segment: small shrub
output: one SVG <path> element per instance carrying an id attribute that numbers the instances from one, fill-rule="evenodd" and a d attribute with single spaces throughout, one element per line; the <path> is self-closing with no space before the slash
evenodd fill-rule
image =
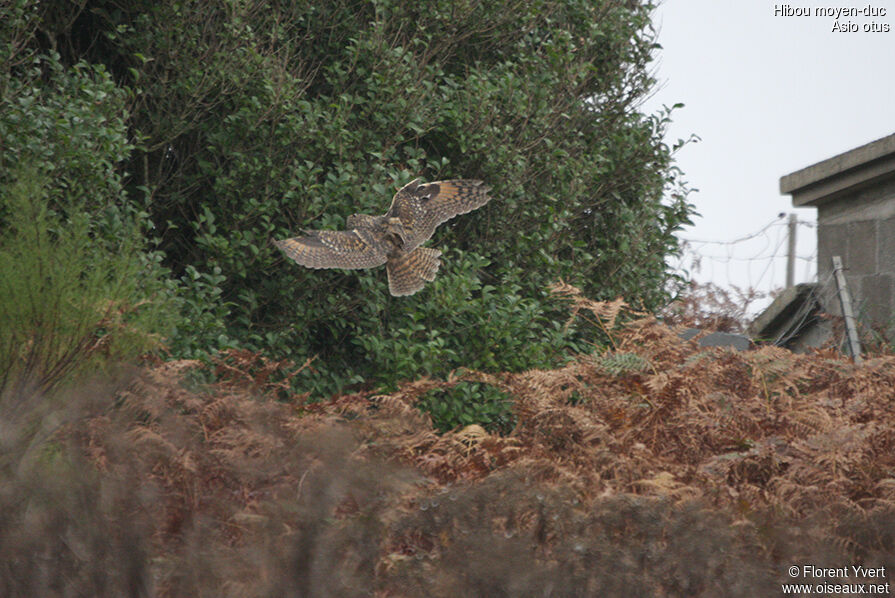
<path id="1" fill-rule="evenodd" d="M 147 250 L 143 237 L 147 215 L 125 191 L 120 166 L 132 149 L 126 124 L 125 91 L 119 90 L 105 68 L 80 62 L 67 69 L 55 52 L 18 63 L 0 52 L 0 85 L 7 93 L 0 95 L 0 323 L 0 394 L 31 389 L 43 395 L 83 373 L 131 359 L 146 351 L 161 346 L 175 310 L 172 288 L 161 280 L 166 273 L 158 253 Z M 19 26 L 27 28 L 27 10 L 19 15 Z"/>
<path id="2" fill-rule="evenodd" d="M 463 381 L 452 387 L 434 389 L 425 395 L 417 404 L 418 408 L 430 415 L 434 426 L 439 432 L 444 432 L 457 428 L 475 424 L 480 425 L 491 433 L 508 434 L 515 426 L 515 418 L 512 413 L 509 396 L 490 384 Z"/>
<path id="3" fill-rule="evenodd" d="M 663 320 L 671 325 L 680 325 L 724 332 L 736 333 L 745 331 L 750 321 L 750 307 L 757 301 L 764 299 L 767 294 L 751 288 L 746 290 L 733 286 L 728 290 L 711 283 L 699 283 L 691 281 L 662 312 Z"/>
<path id="4" fill-rule="evenodd" d="M 152 278 L 147 276 L 146 262 L 136 248 L 134 236 L 122 238 L 116 254 L 109 253 L 95 240 L 87 213 L 74 213 L 65 219 L 48 208 L 46 195 L 47 175 L 22 169 L 16 182 L 7 189 L 4 202 L 10 208 L 9 225 L 0 238 L 0 393 L 32 390 L 45 394 L 82 373 L 134 358 L 145 351 L 160 347 L 164 318 L 163 302 L 154 302 Z"/>

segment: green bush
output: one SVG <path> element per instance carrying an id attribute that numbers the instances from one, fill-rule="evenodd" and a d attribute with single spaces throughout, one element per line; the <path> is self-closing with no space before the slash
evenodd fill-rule
<path id="1" fill-rule="evenodd" d="M 431 416 L 434 428 L 441 433 L 474 424 L 481 426 L 492 433 L 509 434 L 515 426 L 515 418 L 511 410 L 511 402 L 508 396 L 496 387 L 483 383 L 461 381 L 452 387 L 435 389 L 426 394 L 416 406 Z"/>
<path id="2" fill-rule="evenodd" d="M 366 361 L 378 365 L 371 378 L 391 390 L 400 380 L 426 376 L 440 378 L 459 367 L 485 371 L 519 371 L 534 367 L 547 367 L 563 357 L 567 349 L 575 348 L 573 341 L 545 308 L 546 300 L 524 297 L 522 288 L 514 282 L 496 286 L 483 284 L 478 275 L 489 262 L 473 253 L 450 249 L 444 254 L 445 270 L 424 292 L 429 296 L 411 297 L 400 302 L 402 309 L 380 316 L 384 324 L 378 333 L 367 334 L 363 323 L 357 323 L 352 341 L 358 351 L 354 363 Z"/>
<path id="3" fill-rule="evenodd" d="M 25 170 L 3 191 L 4 204 L 10 211 L 8 222 L 0 239 L 0 393 L 49 392 L 85 373 L 94 373 L 97 368 L 135 358 L 140 354 L 161 345 L 164 319 L 163 304 L 146 293 L 161 290 L 161 284 L 145 278 L 150 271 L 145 258 L 137 250 L 137 235 L 122 238 L 117 254 L 108 253 L 90 232 L 90 221 L 84 212 L 75 212 L 64 220 L 47 208 L 47 175 Z"/>
<path id="4" fill-rule="evenodd" d="M 283 3 L 259 0 L 237 3 L 124 0 L 114 8 L 91 0 L 76 11 L 63 0 L 50 0 L 36 17 L 41 33 L 32 44 L 38 52 L 59 49 L 62 64 L 100 64 L 128 94 L 134 147 L 124 169 L 131 198 L 142 198 L 155 229 L 152 234 L 177 285 L 185 317 L 170 344 L 176 356 L 198 356 L 230 345 L 314 364 L 295 381 L 318 396 L 369 378 L 390 384 L 423 373 L 440 375 L 455 368 L 521 369 L 558 359 L 573 340 L 554 324 L 545 287 L 562 277 L 598 300 L 622 296 L 645 309 L 661 305 L 668 295 L 666 256 L 678 248 L 673 232 L 687 222 L 692 209 L 670 149 L 662 140 L 669 114 L 643 115 L 638 106 L 653 84 L 648 66 L 656 47 L 649 19 L 653 5 L 616 0 L 548 0 L 530 3 L 411 3 L 377 0 Z M 383 213 L 396 187 L 416 176 L 432 179 L 459 177 L 481 178 L 491 185 L 494 199 L 485 207 L 439 228 L 430 244 L 446 251 L 437 281 L 410 299 L 388 296 L 384 271 L 314 271 L 289 263 L 270 243 L 305 228 L 339 228 L 353 212 Z"/>
<path id="5" fill-rule="evenodd" d="M 0 264 L 0 393 L 50 392 L 78 377 L 159 347 L 169 331 L 173 302 L 170 290 L 165 287 L 159 255 L 145 251 L 140 222 L 148 217 L 126 195 L 119 164 L 129 156 L 124 93 L 115 86 L 105 69 L 81 63 L 66 69 L 55 55 L 35 57 L 13 69 L 8 61 L 0 79 L 9 94 L 0 98 Z"/>

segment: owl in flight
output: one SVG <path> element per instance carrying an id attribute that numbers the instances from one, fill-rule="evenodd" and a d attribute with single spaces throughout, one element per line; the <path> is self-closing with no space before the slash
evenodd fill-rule
<path id="1" fill-rule="evenodd" d="M 381 216 L 354 214 L 347 219 L 347 231 L 305 230 L 305 235 L 274 242 L 286 255 L 301 265 L 311 268 L 363 269 L 386 265 L 390 293 L 394 296 L 411 295 L 422 289 L 426 281 L 433 281 L 440 266 L 441 251 L 420 246 L 432 236 L 437 226 L 458 215 L 470 212 L 489 202 L 488 189 L 481 181 L 461 179 L 435 182 L 425 184 L 416 178 L 396 192 L 388 212 Z"/>

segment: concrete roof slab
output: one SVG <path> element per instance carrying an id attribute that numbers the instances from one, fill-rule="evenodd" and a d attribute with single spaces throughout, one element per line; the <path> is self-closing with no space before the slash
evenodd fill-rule
<path id="1" fill-rule="evenodd" d="M 842 195 L 845 191 L 887 177 L 895 177 L 895 133 L 888 136 L 817 163 L 784 176 L 780 180 L 780 193 L 791 194 L 794 206 L 807 206 L 819 204 Z"/>

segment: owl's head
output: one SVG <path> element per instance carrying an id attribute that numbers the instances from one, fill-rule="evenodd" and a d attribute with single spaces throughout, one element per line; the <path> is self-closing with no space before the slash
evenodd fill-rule
<path id="1" fill-rule="evenodd" d="M 402 243 L 406 243 L 408 239 L 408 235 L 400 218 L 396 217 L 386 217 L 385 226 L 388 233 L 396 236 L 400 239 Z"/>

